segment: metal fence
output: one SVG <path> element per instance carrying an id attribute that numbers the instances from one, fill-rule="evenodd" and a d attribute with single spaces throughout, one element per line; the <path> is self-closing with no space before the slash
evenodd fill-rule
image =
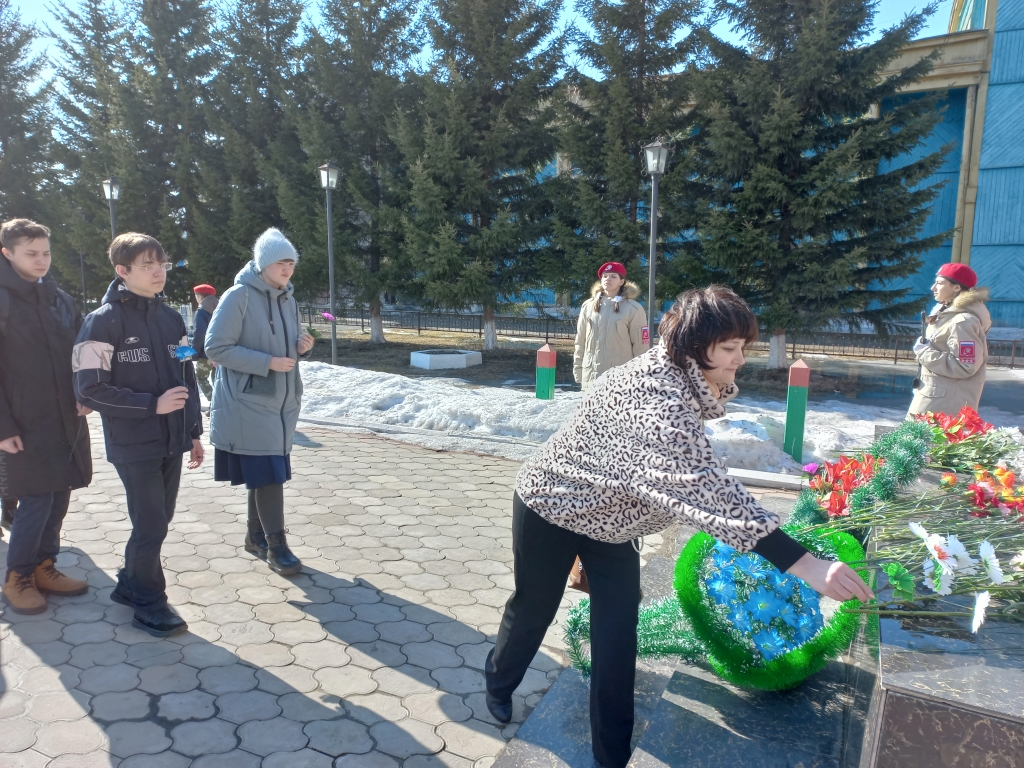
<path id="1" fill-rule="evenodd" d="M 890 360 L 894 363 L 915 361 L 912 347 L 917 337 L 827 332 L 786 335 L 791 358 L 805 354 Z M 384 327 L 389 328 L 468 333 L 483 337 L 483 315 L 417 311 L 386 311 L 381 313 Z M 573 340 L 576 333 L 576 320 L 547 317 L 535 318 L 495 316 L 496 333 L 505 337 Z M 1015 367 L 1019 356 L 1024 358 L 1024 341 L 1003 341 L 989 340 L 989 365 Z M 335 315 L 338 325 L 359 327 L 365 331 L 369 326 L 369 312 L 364 308 L 338 308 Z M 329 326 L 329 321 L 322 316 L 323 307 L 303 306 L 301 310 L 303 322 L 310 325 Z M 770 335 L 764 333 L 750 348 L 759 351 L 768 352 Z"/>
<path id="2" fill-rule="evenodd" d="M 884 337 L 879 335 L 830 332 L 819 332 L 806 334 L 787 334 L 787 345 L 792 359 L 801 354 L 864 358 L 887 359 L 894 363 L 915 361 L 913 346 L 918 337 L 905 335 Z M 1016 367 L 1018 356 L 1024 356 L 1024 341 L 989 340 L 988 344 L 989 356 L 988 365 Z M 757 342 L 751 346 L 755 350 L 768 352 L 770 335 L 763 333 Z"/>
<path id="3" fill-rule="evenodd" d="M 484 320 L 482 315 L 416 311 L 383 311 L 381 316 L 384 328 L 414 329 L 420 331 L 434 331 L 470 333 L 483 337 Z M 576 321 L 549 317 L 531 318 L 508 316 L 495 316 L 496 333 L 509 337 L 550 339 L 575 339 Z M 370 324 L 368 310 L 357 308 L 338 308 L 334 315 L 338 325 L 359 327 L 365 331 Z M 303 322 L 310 325 L 331 325 L 322 314 L 324 310 L 319 307 L 304 306 L 300 308 Z"/>

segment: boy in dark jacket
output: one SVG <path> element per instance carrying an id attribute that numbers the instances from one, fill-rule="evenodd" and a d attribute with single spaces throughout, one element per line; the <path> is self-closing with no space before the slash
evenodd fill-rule
<path id="1" fill-rule="evenodd" d="M 89 485 L 92 470 L 88 428 L 84 415 L 89 412 L 77 404 L 72 385 L 71 359 L 75 336 L 83 321 L 75 302 L 49 276 L 50 259 L 49 229 L 27 219 L 15 219 L 0 226 L 3 256 L 0 260 L 0 497 L 5 498 L 5 509 L 13 497 L 21 502 L 17 514 L 13 517 L 3 594 L 12 611 L 29 615 L 46 610 L 45 594 L 80 595 L 88 591 L 86 582 L 63 575 L 53 567 L 59 550 L 61 526 L 69 505 L 71 490 Z"/>
<path id="2" fill-rule="evenodd" d="M 192 346 L 196 351 L 195 359 L 198 383 L 208 403 L 212 401 L 214 368 L 205 351 L 205 338 L 210 321 L 219 301 L 214 287 L 208 284 L 202 284 L 194 287 L 193 291 L 198 307 L 195 314 L 192 339 Z M 209 410 L 205 407 L 204 412 Z"/>
<path id="3" fill-rule="evenodd" d="M 102 415 L 107 457 L 113 463 L 125 487 L 129 515 L 134 527 L 125 549 L 125 563 L 110 599 L 135 609 L 132 625 L 160 638 L 188 629 L 186 624 L 167 603 L 160 553 L 174 510 L 180 479 L 183 452 L 190 452 L 189 469 L 200 467 L 204 454 L 198 392 L 192 363 L 176 357 L 176 349 L 187 346 L 186 326 L 180 314 L 165 305 L 162 294 L 170 264 L 158 240 L 139 233 L 124 233 L 113 240 L 108 253 L 117 275 L 107 291 L 101 307 L 86 318 L 74 349 L 73 363 L 75 390 L 81 402 Z"/>

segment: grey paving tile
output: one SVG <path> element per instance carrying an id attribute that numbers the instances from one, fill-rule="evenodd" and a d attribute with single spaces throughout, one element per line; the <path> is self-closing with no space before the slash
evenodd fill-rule
<path id="1" fill-rule="evenodd" d="M 109 741 L 101 726 L 87 717 L 73 721 L 63 721 L 47 723 L 39 726 L 33 747 L 36 751 L 54 757 L 68 753 L 83 754 L 98 750 L 109 748 Z"/>
<path id="2" fill-rule="evenodd" d="M 215 705 L 215 696 L 199 689 L 181 693 L 169 693 L 159 697 L 157 707 L 158 716 L 170 721 L 204 720 L 212 717 L 216 714 Z"/>
<path id="3" fill-rule="evenodd" d="M 173 728 L 170 734 L 173 741 L 173 750 L 187 756 L 194 757 L 228 752 L 238 747 L 238 739 L 235 734 L 236 726 L 232 723 L 217 718 L 195 722 L 185 722 Z M 217 765 L 223 764 L 218 761 Z"/>
<path id="4" fill-rule="evenodd" d="M 373 749 L 374 745 L 367 726 L 349 719 L 316 721 L 306 724 L 303 730 L 309 739 L 309 747 L 323 753 L 333 756 L 338 756 L 346 754 L 361 754 L 366 753 Z"/>
<path id="5" fill-rule="evenodd" d="M 114 721 L 144 719 L 149 717 L 151 697 L 143 691 L 131 690 L 132 691 L 104 693 L 92 697 L 90 703 L 92 717 L 98 720 L 107 721 Z"/>
<path id="6" fill-rule="evenodd" d="M 309 739 L 303 731 L 303 724 L 280 716 L 267 720 L 251 720 L 239 726 L 237 733 L 241 740 L 240 748 L 246 751 L 265 756 L 275 752 L 283 751 L 288 752 L 297 751 L 305 747 Z"/>
<path id="7" fill-rule="evenodd" d="M 370 727 L 370 734 L 377 743 L 377 750 L 401 759 L 416 755 L 425 755 L 437 753 L 444 747 L 444 741 L 435 733 L 434 726 L 409 718 L 398 723 L 380 722 Z"/>
<path id="8" fill-rule="evenodd" d="M 226 694 L 215 699 L 219 717 L 227 721 L 241 724 L 251 720 L 261 721 L 275 718 L 283 712 L 276 696 L 259 690 Z M 245 742 L 243 737 L 243 748 L 247 748 Z"/>
<path id="9" fill-rule="evenodd" d="M 121 721 L 109 725 L 106 729 L 106 734 L 110 741 L 110 750 L 112 754 L 124 758 L 140 754 L 153 755 L 162 752 L 171 746 L 171 741 L 163 728 L 153 722 L 141 722 Z"/>

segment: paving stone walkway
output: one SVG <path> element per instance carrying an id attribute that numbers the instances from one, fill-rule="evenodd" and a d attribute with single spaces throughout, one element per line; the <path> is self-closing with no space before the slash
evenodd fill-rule
<path id="1" fill-rule="evenodd" d="M 515 699 L 514 723 L 501 728 L 486 712 L 482 668 L 512 585 L 510 519 L 516 462 L 475 454 L 444 453 L 364 435 L 301 425 L 286 496 L 288 535 L 306 570 L 296 578 L 281 578 L 244 551 L 245 490 L 212 481 L 212 450 L 203 469 L 184 472 L 177 513 L 163 551 L 170 600 L 191 625 L 189 633 L 159 641 L 131 627 L 131 611 L 108 599 L 130 530 L 121 484 L 103 457 L 98 418 L 91 418 L 96 471 L 92 486 L 73 495 L 58 566 L 93 585 L 86 596 L 50 600 L 48 611 L 35 617 L 0 614 L 0 768 L 185 768 L 430 768 L 486 768 L 564 667 L 560 626 L 553 627 Z M 575 596 L 564 599 L 560 620 Z"/>

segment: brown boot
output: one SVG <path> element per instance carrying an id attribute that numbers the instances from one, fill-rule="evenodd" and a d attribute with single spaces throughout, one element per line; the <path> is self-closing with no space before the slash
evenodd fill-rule
<path id="1" fill-rule="evenodd" d="M 69 577 L 57 570 L 52 559 L 48 559 L 36 567 L 34 574 L 36 589 L 41 593 L 59 596 L 75 596 L 85 594 L 89 588 L 87 582 Z"/>
<path id="2" fill-rule="evenodd" d="M 8 571 L 7 578 L 3 588 L 3 596 L 12 611 L 19 614 L 38 614 L 46 610 L 47 606 L 46 600 L 36 588 L 32 575 L 24 576 L 14 571 Z"/>

